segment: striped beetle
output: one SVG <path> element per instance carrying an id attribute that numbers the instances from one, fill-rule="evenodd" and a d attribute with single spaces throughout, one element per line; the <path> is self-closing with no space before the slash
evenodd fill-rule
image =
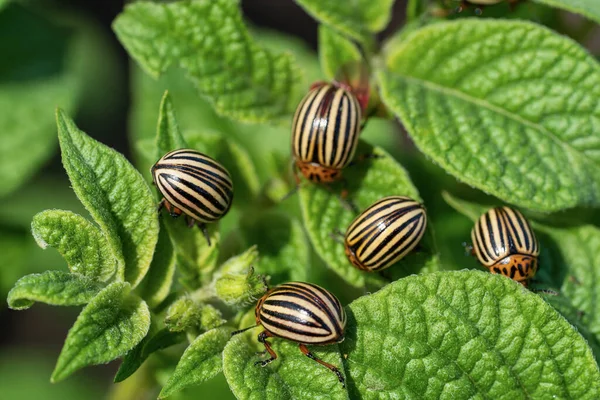
<path id="1" fill-rule="evenodd" d="M 294 115 L 292 127 L 292 151 L 296 166 L 308 180 L 318 183 L 330 183 L 340 179 L 342 171 L 353 159 L 358 142 L 362 115 L 361 107 L 356 96 L 345 85 L 320 83 L 314 86 L 299 104 Z"/>
<path id="2" fill-rule="evenodd" d="M 344 378 L 338 368 L 321 360 L 309 351 L 306 345 L 326 345 L 342 342 L 344 338 L 344 331 L 346 323 L 346 314 L 340 302 L 334 295 L 323 288 L 313 284 L 300 282 L 289 282 L 273 288 L 266 292 L 256 305 L 255 312 L 256 325 L 233 332 L 232 336 L 261 325 L 265 329 L 258 336 L 258 341 L 263 344 L 271 358 L 255 362 L 255 365 L 266 366 L 278 357 L 266 339 L 270 337 L 279 337 L 298 343 L 301 351 L 306 356 L 334 372 L 340 382 L 344 385 Z"/>
<path id="3" fill-rule="evenodd" d="M 427 223 L 427 219 L 424 207 L 413 199 L 403 196 L 388 196 L 377 201 L 357 216 L 347 229 L 344 239 L 345 253 L 352 264 L 361 270 L 370 271 L 378 271 L 389 267 L 401 259 L 417 245 L 423 236 Z"/>
<path id="4" fill-rule="evenodd" d="M 185 213 L 188 226 L 192 227 L 195 222 L 202 230 L 210 247 L 210 239 L 206 230 L 205 224 L 217 221 L 227 213 L 231 205 L 233 196 L 233 186 L 230 174 L 225 168 L 212 158 L 195 150 L 189 149 L 180 149 L 169 152 L 156 162 L 151 169 L 153 180 L 163 198 L 159 204 L 159 212 L 164 206 L 173 218 Z"/>
<path id="5" fill-rule="evenodd" d="M 491 209 L 482 215 L 476 223 L 471 232 L 473 247 L 472 252 L 483 265 L 489 269 L 492 273 L 504 275 L 526 286 L 528 280 L 534 276 L 538 268 L 539 245 L 534 233 L 525 217 L 517 210 L 505 206 Z"/>

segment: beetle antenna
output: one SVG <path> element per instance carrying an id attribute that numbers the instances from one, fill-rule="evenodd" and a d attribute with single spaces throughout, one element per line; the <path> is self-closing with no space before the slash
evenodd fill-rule
<path id="1" fill-rule="evenodd" d="M 231 333 L 231 336 L 238 335 L 236 334 L 242 333 L 246 331 L 254 328 L 260 325 L 255 325 L 239 330 L 235 331 Z"/>

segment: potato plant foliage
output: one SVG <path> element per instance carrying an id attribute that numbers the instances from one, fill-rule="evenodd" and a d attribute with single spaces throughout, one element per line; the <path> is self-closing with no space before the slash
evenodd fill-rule
<path id="1" fill-rule="evenodd" d="M 205 385 L 222 376 L 230 389 L 219 395 L 241 399 L 536 398 L 600 399 L 600 284 L 600 106 L 600 63 L 576 40 L 578 32 L 553 23 L 562 12 L 578 13 L 592 25 L 600 19 L 597 0 L 526 2 L 514 8 L 504 3 L 484 8 L 482 17 L 469 8 L 460 14 L 433 1 L 408 0 L 407 23 L 395 32 L 377 36 L 392 20 L 393 0 L 320 1 L 296 0 L 299 6 L 319 22 L 318 55 L 296 39 L 248 27 L 236 0 L 190 0 L 169 2 L 130 2 L 112 23 L 115 34 L 132 59 L 130 137 L 134 151 L 134 163 L 76 126 L 69 90 L 78 82 L 44 81 L 32 94 L 51 92 L 58 106 L 55 116 L 62 162 L 72 188 L 87 214 L 62 209 L 39 209 L 30 226 L 39 247 L 53 247 L 67 265 L 14 280 L 6 301 L 13 310 L 24 310 L 38 303 L 82 307 L 60 353 L 51 381 L 61 381 L 83 367 L 121 359 L 112 398 L 128 399 L 127 383 L 155 398 L 178 397 L 192 386 Z M 290 125 L 295 108 L 314 80 L 331 80 L 341 67 L 361 60 L 369 67 L 370 103 L 357 154 L 377 154 L 345 170 L 345 183 L 331 184 L 331 190 L 303 181 L 296 195 L 280 201 L 295 186 L 290 171 Z M 333 374 L 301 354 L 295 343 L 271 339 L 279 358 L 266 368 L 255 367 L 258 329 L 230 338 L 231 331 L 254 324 L 253 307 L 268 287 L 292 280 L 312 282 L 328 289 L 342 300 L 349 318 L 344 343 L 311 348 L 320 359 L 340 367 L 347 383 L 344 389 Z M 167 151 L 191 147 L 220 161 L 232 174 L 235 194 L 232 209 L 222 220 L 209 226 L 210 247 L 201 231 L 156 210 L 159 198 L 148 168 Z M 428 227 L 417 249 L 386 271 L 371 274 L 352 267 L 332 233 L 345 230 L 356 214 L 336 197 L 344 188 L 359 211 L 386 195 L 409 196 L 424 203 L 428 214 Z M 541 245 L 540 271 L 528 289 L 502 276 L 492 275 L 464 253 L 472 222 L 487 208 L 504 204 L 518 208 L 531 220 Z M 32 126 L 31 110 L 47 125 L 48 104 L 18 113 L 14 99 L 29 88 L 0 82 L 0 100 L 16 119 L 0 116 L 0 127 L 21 139 L 37 137 L 30 157 L 0 158 L 1 191 L 16 188 L 46 157 L 47 130 Z M 7 177 L 7 165 L 19 162 L 20 174 Z M 19 144 L 7 138 L 0 153 Z M 18 13 L 18 6 L 8 5 L 0 13 Z"/>

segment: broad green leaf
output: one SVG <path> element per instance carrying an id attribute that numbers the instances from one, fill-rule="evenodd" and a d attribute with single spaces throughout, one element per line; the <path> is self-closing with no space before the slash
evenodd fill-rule
<path id="1" fill-rule="evenodd" d="M 114 22 L 113 28 L 121 42 L 135 60 L 149 73 L 157 77 L 172 65 L 177 65 L 185 71 L 189 79 L 212 104 L 218 113 L 238 120 L 251 122 L 266 121 L 290 114 L 295 106 L 292 102 L 294 84 L 299 78 L 299 73 L 293 63 L 293 58 L 286 54 L 278 55 L 262 48 L 253 41 L 244 24 L 237 1 L 225 0 L 202 0 L 191 2 L 179 2 L 168 4 L 136 3 L 128 5 Z"/>
<path id="2" fill-rule="evenodd" d="M 588 53 L 574 42 L 538 25 L 521 21 L 481 20 L 477 19 L 434 24 L 414 32 L 387 50 L 386 68 L 378 73 L 383 102 L 400 118 L 419 149 L 448 172 L 470 185 L 517 205 L 541 211 L 559 210 L 580 205 L 600 205 L 600 131 L 595 128 L 600 117 L 595 100 L 600 94 L 600 66 Z"/>
<path id="3" fill-rule="evenodd" d="M 371 44 L 372 39 L 371 35 L 384 29 L 390 21 L 394 0 L 358 0 L 350 2 L 322 1 L 318 0 L 294 0 L 301 6 L 311 15 L 316 19 L 329 25 L 343 33 L 356 39 Z"/>
<path id="4" fill-rule="evenodd" d="M 535 2 L 566 10 L 571 12 L 580 14 L 600 24 L 600 3 L 596 0 L 533 0 Z"/>
<path id="5" fill-rule="evenodd" d="M 97 227 L 83 217 L 70 211 L 54 210 L 46 210 L 36 215 L 32 222 L 32 233 L 36 241 L 41 248 L 54 247 L 65 259 L 71 272 L 104 282 L 110 279 L 115 274 L 117 263 L 112 254 L 106 239 Z"/>
<path id="6" fill-rule="evenodd" d="M 266 367 L 255 366 L 255 362 L 263 359 L 255 353 L 265 348 L 256 341 L 257 329 L 233 337 L 227 344 L 223 352 L 223 370 L 231 389 L 237 398 L 241 400 L 252 399 L 264 399 L 268 400 L 289 399 L 299 400 L 304 399 L 334 400 L 339 399 L 348 399 L 348 393 L 342 386 L 334 373 L 302 354 L 297 344 L 286 340 L 274 338 L 269 340 L 278 356 L 276 360 Z M 341 357 L 336 345 L 324 347 L 314 346 L 309 348 L 317 357 L 339 367 L 343 374 Z"/>
<path id="7" fill-rule="evenodd" d="M 288 281 L 305 281 L 311 268 L 310 257 L 310 245 L 300 222 L 286 213 L 276 210 L 267 210 L 267 211 L 255 213 L 244 216 L 240 229 L 245 240 L 247 246 L 256 245 L 260 256 L 259 262 L 255 266 L 256 272 L 269 276 L 269 285 L 275 285 Z"/>
<path id="8" fill-rule="evenodd" d="M 16 4 L 11 4 L 0 12 L 0 37 L 12 39 L 1 41 L 0 52 L 3 56 L 3 61 L 0 67 L 0 107 L 3 111 L 0 115 L 0 180 L 0 197 L 13 191 L 34 174 L 37 170 L 56 150 L 54 123 L 51 109 L 56 103 L 72 111 L 79 95 L 81 80 L 74 69 L 74 63 L 80 56 L 73 45 L 75 33 L 54 23 L 38 13 L 33 13 Z"/>
<path id="9" fill-rule="evenodd" d="M 304 223 L 311 241 L 316 251 L 329 267 L 350 284 L 360 288 L 367 284 L 381 286 L 386 282 L 379 274 L 360 271 L 349 262 L 344 251 L 344 245 L 330 236 L 337 231 L 344 233 L 351 222 L 357 215 L 345 207 L 334 193 L 341 193 L 343 185 L 332 185 L 330 191 L 309 182 L 303 182 L 299 193 Z M 397 195 L 409 196 L 421 202 L 418 192 L 404 168 L 383 150 L 361 141 L 356 152 L 357 156 L 371 154 L 378 156 L 378 158 L 360 161 L 344 170 L 344 175 L 349 193 L 348 199 L 360 210 L 364 210 L 376 201 L 386 196 Z M 384 272 L 387 276 L 400 277 L 423 270 L 430 271 L 439 269 L 437 257 L 429 234 L 426 234 L 418 249 Z M 431 221 L 428 221 L 428 230 L 431 230 Z"/>
<path id="10" fill-rule="evenodd" d="M 147 303 L 152 308 L 157 306 L 169 295 L 173 280 L 175 269 L 175 254 L 171 240 L 168 234 L 163 221 L 159 221 L 160 229 L 157 243 L 154 255 L 148 271 L 141 283 L 138 289 L 139 294 Z"/>
<path id="11" fill-rule="evenodd" d="M 234 140 L 224 135 L 215 133 L 205 132 L 201 134 L 190 134 L 186 136 L 190 147 L 194 149 L 209 155 L 218 161 L 228 170 L 232 177 L 234 184 L 234 205 L 244 207 L 244 202 L 256 197 L 260 188 L 260 184 L 255 167 L 247 151 Z"/>
<path id="12" fill-rule="evenodd" d="M 156 206 L 151 193 L 143 178 L 121 154 L 94 140 L 78 129 L 74 123 L 62 110 L 57 110 L 57 121 L 63 164 L 68 174 L 73 188 L 78 197 L 98 224 L 107 238 L 112 251 L 119 264 L 119 274 L 135 287 L 141 280 L 149 268 L 158 235 L 158 221 L 156 217 Z"/>
<path id="13" fill-rule="evenodd" d="M 341 68 L 354 62 L 359 62 L 363 59 L 360 51 L 355 44 L 339 33 L 325 25 L 320 25 L 318 33 L 319 37 L 319 57 L 322 69 L 329 79 L 334 79 L 339 72 Z"/>
<path id="14" fill-rule="evenodd" d="M 70 330 L 51 378 L 51 382 L 57 382 L 64 379 L 77 370 L 88 365 L 107 363 L 123 355 L 135 347 L 147 334 L 150 324 L 150 313 L 147 305 L 138 297 L 132 294 L 130 284 L 126 282 L 115 282 L 108 286 L 89 302 L 83 310 Z"/>
<path id="15" fill-rule="evenodd" d="M 573 327 L 537 295 L 530 292 L 517 283 L 498 275 L 475 271 L 443 272 L 405 278 L 391 284 L 374 294 L 360 298 L 347 307 L 349 317 L 345 341 L 339 345 L 341 352 L 349 356 L 344 360 L 351 396 L 365 399 L 390 398 L 483 398 L 506 399 L 559 398 L 596 399 L 600 395 L 600 372 L 589 347 Z"/>
<path id="16" fill-rule="evenodd" d="M 539 269 L 535 279 L 560 291 L 561 297 L 567 298 L 572 306 L 581 315 L 573 324 L 585 326 L 595 337 L 600 344 L 600 316 L 597 311 L 600 307 L 600 290 L 594 278 L 600 274 L 600 228 L 590 225 L 560 227 L 529 219 L 540 244 Z M 445 193 L 444 198 L 453 207 L 474 221 L 490 207 L 461 200 Z M 562 312 L 565 308 L 564 304 L 558 301 L 548 301 L 552 304 L 558 303 L 557 308 Z M 565 315 L 569 320 L 574 321 L 573 315 Z M 469 237 L 464 240 L 471 242 Z"/>
<path id="17" fill-rule="evenodd" d="M 159 398 L 164 398 L 186 387 L 199 384 L 211 378 L 222 371 L 222 359 L 221 355 L 224 347 L 230 337 L 232 329 L 228 327 L 221 327 L 209 331 L 197 337 L 184 352 L 173 374 L 160 393 Z"/>
<path id="18" fill-rule="evenodd" d="M 152 335 L 148 334 L 136 347 L 126 354 L 115 376 L 114 381 L 115 383 L 120 382 L 126 379 L 134 373 L 152 353 L 172 346 L 182 342 L 186 339 L 184 333 L 174 333 L 166 329 L 162 329 Z"/>
<path id="19" fill-rule="evenodd" d="M 47 271 L 43 273 L 28 275 L 18 280 L 8 295 L 7 301 L 10 308 L 17 310 L 22 310 L 30 307 L 37 301 L 52 305 L 71 306 L 83 305 L 89 302 L 103 288 L 102 284 L 84 276 L 61 271 Z"/>

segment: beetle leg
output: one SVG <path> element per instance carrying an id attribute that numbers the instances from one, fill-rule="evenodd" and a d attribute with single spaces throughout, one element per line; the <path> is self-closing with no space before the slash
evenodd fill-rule
<path id="1" fill-rule="evenodd" d="M 271 357 L 265 360 L 255 362 L 255 365 L 264 367 L 273 361 L 277 358 L 277 355 L 271 347 L 270 343 L 266 340 L 268 337 L 272 337 L 272 334 L 266 331 L 262 331 L 258 336 L 258 341 L 264 345 L 265 347 L 265 352 L 268 352 L 270 356 Z"/>
<path id="2" fill-rule="evenodd" d="M 186 215 L 186 221 L 188 228 L 192 228 L 194 225 L 194 219 L 189 216 Z"/>
<path id="3" fill-rule="evenodd" d="M 338 229 L 335 230 L 329 233 L 329 237 L 333 240 L 341 244 L 343 243 L 345 235 Z"/>
<path id="4" fill-rule="evenodd" d="M 367 160 L 383 158 L 383 156 L 379 154 L 373 153 L 365 153 L 367 154 L 362 154 L 356 157 L 355 158 L 354 160 L 349 163 L 347 167 L 352 167 Z"/>
<path id="5" fill-rule="evenodd" d="M 464 247 L 465 251 L 465 256 L 476 256 L 476 253 L 473 245 L 470 245 L 465 242 L 463 242 L 462 245 Z"/>
<path id="6" fill-rule="evenodd" d="M 164 207 L 165 205 L 165 198 L 161 198 L 163 199 L 159 202 L 157 209 L 157 211 L 159 214 Z"/>
<path id="7" fill-rule="evenodd" d="M 329 369 L 337 375 L 339 381 L 342 383 L 343 387 L 345 387 L 345 382 L 344 378 L 342 374 L 338 368 L 328 363 L 321 360 L 308 350 L 308 348 L 303 344 L 299 344 L 299 348 L 302 353 L 309 358 L 324 366 Z"/>
<path id="8" fill-rule="evenodd" d="M 198 228 L 202 231 L 204 235 L 209 247 L 211 246 L 211 242 L 209 234 L 205 224 L 204 223 L 200 223 L 196 225 L 198 226 Z"/>

